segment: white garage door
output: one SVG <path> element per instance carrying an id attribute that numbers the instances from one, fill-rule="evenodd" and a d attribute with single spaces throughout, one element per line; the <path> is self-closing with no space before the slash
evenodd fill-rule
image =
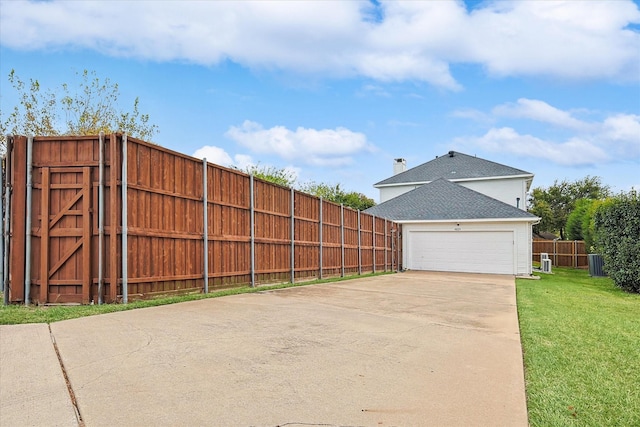
<path id="1" fill-rule="evenodd" d="M 514 241 L 513 232 L 509 231 L 500 232 L 492 231 L 483 232 L 477 231 L 410 231 L 408 238 L 407 268 L 415 270 L 447 271 L 456 272 L 507 274 L 514 274 Z"/>

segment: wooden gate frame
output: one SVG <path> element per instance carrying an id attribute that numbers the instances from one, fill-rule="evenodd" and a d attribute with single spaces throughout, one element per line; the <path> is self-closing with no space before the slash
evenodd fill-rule
<path id="1" fill-rule="evenodd" d="M 92 278 L 91 273 L 91 184 L 91 167 L 41 167 L 42 176 L 41 193 L 42 197 L 41 208 L 41 224 L 40 303 L 58 302 L 58 298 L 54 301 L 50 301 L 49 285 L 52 284 L 51 278 L 78 250 L 82 248 L 82 267 L 81 282 L 82 288 L 81 301 L 84 305 L 89 303 Z M 80 237 L 72 247 L 56 261 L 54 265 L 50 267 L 49 250 L 51 237 Z M 52 218 L 50 215 L 50 192 L 57 189 L 81 189 Z M 82 173 L 82 184 L 51 184 L 50 176 L 57 173 Z M 82 228 L 64 229 L 57 231 L 54 227 L 62 218 L 71 215 L 82 215 Z M 81 202 L 81 210 L 71 208 Z"/>

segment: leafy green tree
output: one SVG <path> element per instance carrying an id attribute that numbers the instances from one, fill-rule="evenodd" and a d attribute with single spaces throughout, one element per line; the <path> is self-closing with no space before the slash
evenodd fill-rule
<path id="1" fill-rule="evenodd" d="M 297 178 L 294 172 L 285 169 L 257 164 L 258 165 L 251 165 L 243 169 L 235 168 L 258 178 L 279 185 L 292 188 L 297 186 L 300 191 L 322 198 L 326 200 L 358 210 L 364 210 L 375 205 L 374 200 L 369 198 L 364 194 L 353 191 L 349 192 L 344 190 L 339 184 L 334 185 L 323 183 L 308 182 L 303 184 L 297 185 Z"/>
<path id="2" fill-rule="evenodd" d="M 582 229 L 583 239 L 581 239 L 585 241 L 586 248 L 589 253 L 593 253 L 597 252 L 596 246 L 595 227 L 594 219 L 595 213 L 600 206 L 604 203 L 604 200 L 592 200 L 588 207 L 587 211 L 582 219 Z"/>
<path id="3" fill-rule="evenodd" d="M 536 234 L 542 231 L 554 230 L 553 217 L 553 213 L 549 204 L 547 201 L 538 199 L 536 203 L 529 208 L 529 212 L 535 215 L 541 219 L 539 223 L 533 226 L 533 230 Z M 538 189 L 534 189 L 534 195 L 537 190 Z"/>
<path id="4" fill-rule="evenodd" d="M 291 188 L 295 185 L 297 178 L 296 174 L 292 171 L 271 166 L 266 166 L 258 164 L 256 165 L 250 165 L 243 169 L 242 171 L 257 178 L 282 186 Z"/>
<path id="5" fill-rule="evenodd" d="M 324 183 L 309 182 L 301 186 L 301 191 L 305 192 L 335 203 L 342 204 L 356 210 L 364 210 L 375 205 L 374 200 L 369 198 L 362 193 L 354 192 L 348 192 L 342 189 L 339 184 L 335 185 L 331 185 Z"/>
<path id="6" fill-rule="evenodd" d="M 595 233 L 594 216 L 595 212 L 604 200 L 581 199 L 577 201 L 574 209 L 568 217 L 566 227 L 568 240 L 584 240 L 587 250 L 592 253 L 595 252 Z"/>
<path id="7" fill-rule="evenodd" d="M 610 193 L 610 187 L 606 185 L 602 184 L 600 177 L 594 177 L 588 176 L 582 179 L 572 182 L 564 180 L 560 182 L 554 180 L 554 184 L 547 188 L 534 188 L 529 199 L 530 212 L 540 217 L 541 221 L 537 228 L 540 231 L 545 231 L 560 234 L 561 239 L 566 239 L 566 225 L 569 215 L 574 209 L 578 200 L 583 199 L 587 199 L 596 200 L 606 198 Z"/>
<path id="8" fill-rule="evenodd" d="M 106 133 L 117 132 L 125 132 L 131 136 L 145 140 L 151 140 L 154 134 L 158 132 L 158 127 L 150 122 L 149 114 L 139 113 L 139 98 L 135 99 L 130 111 L 119 110 L 118 102 L 120 95 L 117 83 L 113 83 L 107 78 L 100 80 L 94 71 L 76 72 L 77 80 L 74 85 L 63 84 L 59 90 L 43 89 L 37 79 L 30 79 L 27 84 L 16 73 L 14 69 L 8 75 L 9 82 L 17 92 L 19 101 L 5 118 L 0 110 L 1 151 L 6 150 L 6 133 L 40 136 L 73 135 L 94 135 L 102 131 Z"/>
<path id="9" fill-rule="evenodd" d="M 603 202 L 596 210 L 594 214 L 594 221 L 596 241 L 596 246 L 604 258 L 606 271 L 617 286 L 629 292 L 640 293 L 640 197 L 634 189 L 627 193 L 622 193 Z"/>
<path id="10" fill-rule="evenodd" d="M 584 225 L 588 225 L 588 219 L 586 218 L 589 214 L 591 204 L 595 202 L 594 200 L 586 199 L 581 199 L 576 201 L 574 209 L 569 215 L 567 219 L 566 228 L 567 238 L 570 240 L 584 240 L 585 230 Z"/>

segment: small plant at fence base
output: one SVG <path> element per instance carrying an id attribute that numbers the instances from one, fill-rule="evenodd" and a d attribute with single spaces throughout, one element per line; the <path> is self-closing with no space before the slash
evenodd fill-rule
<path id="1" fill-rule="evenodd" d="M 604 257 L 606 270 L 617 286 L 629 292 L 640 293 L 640 198 L 634 189 L 627 194 L 623 193 L 607 200 L 595 211 L 594 221 L 596 236 L 596 245 Z"/>

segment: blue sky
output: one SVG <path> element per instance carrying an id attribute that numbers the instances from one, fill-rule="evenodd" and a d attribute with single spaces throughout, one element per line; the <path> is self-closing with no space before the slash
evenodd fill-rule
<path id="1" fill-rule="evenodd" d="M 379 198 L 373 184 L 391 175 L 393 158 L 403 157 L 411 168 L 453 149 L 535 173 L 534 186 L 548 186 L 556 180 L 598 176 L 617 191 L 640 187 L 640 3 L 631 1 L 461 1 L 203 2 L 0 1 L 0 104 L 5 113 L 18 101 L 6 77 L 12 68 L 23 80 L 38 79 L 42 86 L 54 88 L 74 80 L 75 72 L 90 69 L 120 85 L 121 107 L 128 107 L 138 95 L 141 108 L 161 130 L 153 140 L 164 147 L 226 165 L 245 166 L 250 163 L 292 169 L 300 180 L 332 183 Z"/>

